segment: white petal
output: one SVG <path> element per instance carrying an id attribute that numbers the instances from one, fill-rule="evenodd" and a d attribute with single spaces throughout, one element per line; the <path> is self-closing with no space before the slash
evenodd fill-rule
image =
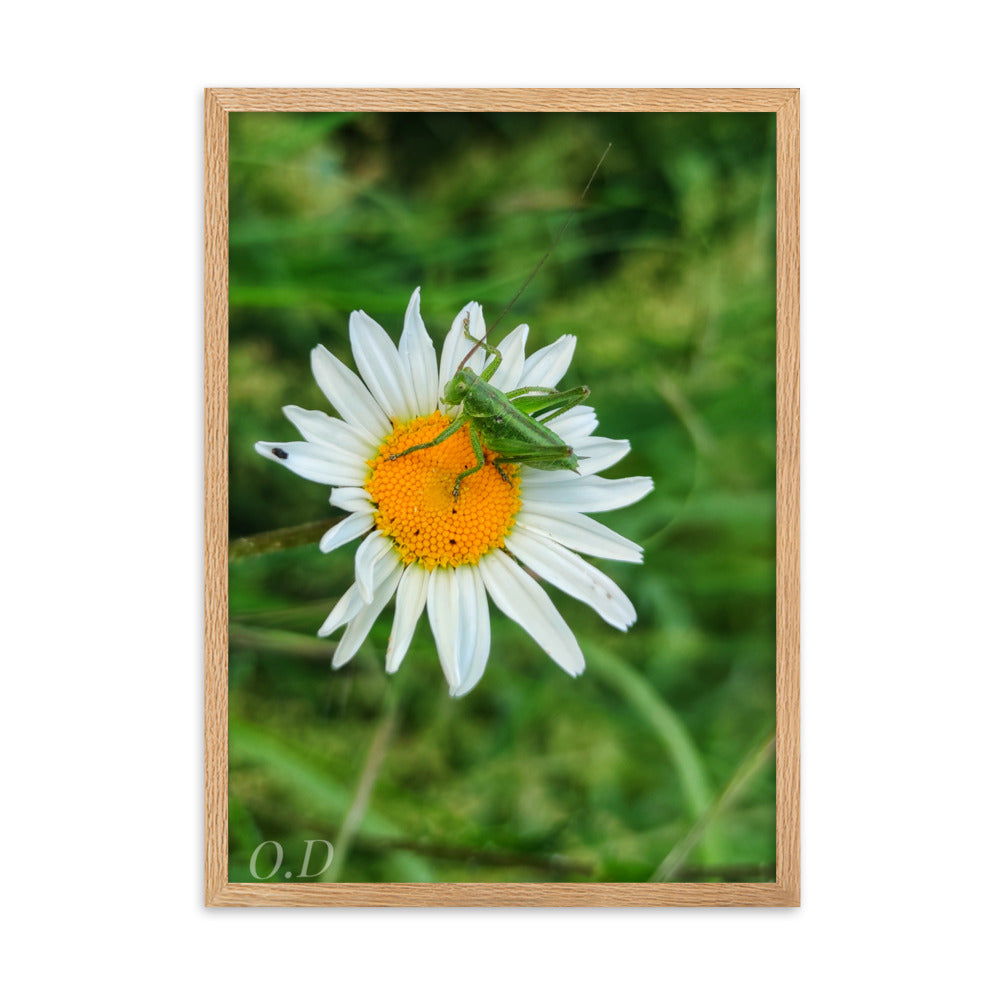
<path id="1" fill-rule="evenodd" d="M 572 335 L 564 335 L 552 344 L 536 352 L 527 358 L 518 385 L 522 386 L 536 386 L 555 387 L 567 371 L 572 359 L 576 344 L 576 337 Z"/>
<path id="2" fill-rule="evenodd" d="M 307 441 L 330 446 L 363 462 L 373 458 L 377 451 L 371 444 L 364 433 L 352 425 L 317 410 L 308 410 L 292 405 L 283 406 L 282 411 Z"/>
<path id="3" fill-rule="evenodd" d="M 360 592 L 356 584 L 352 584 L 340 599 L 331 611 L 317 633 L 321 638 L 329 635 L 346 622 L 350 621 L 361 611 L 365 604 L 361 597 Z"/>
<path id="4" fill-rule="evenodd" d="M 609 480 L 596 476 L 579 478 L 573 477 L 574 481 L 548 480 L 531 481 L 522 484 L 523 510 L 545 514 L 557 513 L 560 508 L 567 508 L 581 512 L 590 512 L 612 510 L 627 506 L 640 500 L 653 489 L 653 481 L 647 477 L 632 477 L 615 480 Z"/>
<path id="5" fill-rule="evenodd" d="M 478 578 L 474 573 L 471 566 L 462 565 L 454 569 L 455 582 L 456 612 L 455 648 L 454 657 L 457 681 L 451 686 L 450 693 L 453 697 L 463 689 L 473 669 L 473 661 L 477 647 L 478 618 L 476 593 Z"/>
<path id="6" fill-rule="evenodd" d="M 500 366 L 490 381 L 491 385 L 506 393 L 516 388 L 524 365 L 525 355 L 525 345 L 528 334 L 528 326 L 522 323 L 503 339 L 498 346 L 502 359 Z"/>
<path id="7" fill-rule="evenodd" d="M 445 340 L 442 350 L 438 394 L 439 398 L 443 393 L 444 388 L 456 373 L 460 362 L 473 347 L 473 340 L 468 339 L 464 333 L 464 320 L 467 313 L 469 317 L 469 333 L 475 341 L 486 335 L 482 307 L 479 303 L 469 302 L 457 315 Z M 486 356 L 482 348 L 477 348 L 466 364 L 476 372 L 481 374 Z"/>
<path id="8" fill-rule="evenodd" d="M 329 504 L 350 512 L 374 510 L 374 506 L 368 493 L 365 489 L 357 487 L 344 487 L 331 490 Z"/>
<path id="9" fill-rule="evenodd" d="M 611 439 L 600 437 L 591 437 L 581 443 L 576 449 L 579 465 L 579 474 L 586 476 L 602 472 L 614 465 L 630 452 L 630 442 L 626 439 Z"/>
<path id="10" fill-rule="evenodd" d="M 489 595 L 500 610 L 523 628 L 558 665 L 573 676 L 580 675 L 585 665 L 583 655 L 574 636 L 541 586 L 510 558 L 498 549 L 479 560 L 478 566 Z"/>
<path id="11" fill-rule="evenodd" d="M 403 573 L 397 590 L 395 616 L 388 643 L 386 659 L 386 669 L 388 673 L 396 673 L 409 647 L 415 628 L 426 603 L 430 573 L 415 562 L 407 566 Z"/>
<path id="12" fill-rule="evenodd" d="M 602 524 L 593 520 L 585 515 L 574 511 L 561 511 L 556 517 L 522 510 L 517 515 L 517 528 L 552 539 L 571 549 L 596 557 L 636 563 L 641 563 L 643 554 L 642 547 Z"/>
<path id="13" fill-rule="evenodd" d="M 354 619 L 367 605 L 362 597 L 360 589 L 355 582 L 345 593 L 322 625 L 318 633 L 322 637 L 330 634 L 342 625 Z M 390 558 L 384 558 L 375 563 L 373 581 L 373 592 L 377 592 L 386 579 L 390 577 L 399 564 L 397 560 Z"/>
<path id="14" fill-rule="evenodd" d="M 350 513 L 326 532 L 319 542 L 320 552 L 328 553 L 364 534 L 374 526 L 374 515 L 369 511 Z"/>
<path id="15" fill-rule="evenodd" d="M 357 550 L 355 558 L 355 570 L 356 582 L 363 601 L 367 604 L 372 602 L 375 586 L 375 574 L 377 565 L 388 556 L 392 549 L 392 543 L 387 537 L 379 532 L 374 532 L 365 538 Z"/>
<path id="16" fill-rule="evenodd" d="M 350 340 L 356 364 L 372 395 L 389 417 L 408 419 L 416 415 L 416 401 L 408 370 L 404 366 L 396 347 L 387 333 L 378 323 L 362 311 L 351 312 L 349 323 Z"/>
<path id="17" fill-rule="evenodd" d="M 437 567 L 430 574 L 427 599 L 427 612 L 442 668 L 450 689 L 456 689 L 460 682 L 456 657 L 458 634 L 457 583 L 454 570 L 449 567 Z"/>
<path id="18" fill-rule="evenodd" d="M 417 288 L 412 295 L 405 315 L 403 332 L 400 340 L 399 353 L 404 365 L 408 368 L 414 391 L 417 415 L 426 415 L 437 409 L 438 372 L 435 350 L 419 311 L 421 289 Z"/>
<path id="19" fill-rule="evenodd" d="M 577 555 L 552 540 L 515 529 L 506 539 L 506 548 L 530 569 L 571 596 L 589 605 L 609 624 L 625 632 L 636 620 L 635 609 L 623 591 L 608 577 Z"/>
<path id="20" fill-rule="evenodd" d="M 339 456 L 325 446 L 302 442 L 257 442 L 254 447 L 258 454 L 285 466 L 298 475 L 310 481 L 327 485 L 350 486 L 361 486 L 367 479 L 369 470 L 364 463 L 353 457 Z"/>
<path id="21" fill-rule="evenodd" d="M 546 425 L 565 441 L 575 448 L 577 443 L 591 434 L 599 426 L 594 407 L 580 405 L 547 421 Z"/>
<path id="22" fill-rule="evenodd" d="M 403 571 L 403 565 L 396 562 L 389 575 L 376 587 L 372 599 L 348 625 L 333 657 L 332 665 L 336 669 L 352 658 L 368 634 L 376 619 L 392 597 Z"/>
<path id="23" fill-rule="evenodd" d="M 485 587 L 478 567 L 468 566 L 469 576 L 468 588 L 473 599 L 468 610 L 468 617 L 460 619 L 459 628 L 465 628 L 474 634 L 470 656 L 464 663 L 459 661 L 459 672 L 462 679 L 457 687 L 449 692 L 454 697 L 460 697 L 472 690 L 484 673 L 490 650 L 490 622 Z"/>
<path id="24" fill-rule="evenodd" d="M 522 480 L 543 477 L 549 477 L 547 481 L 579 481 L 579 477 L 591 475 L 601 472 L 614 465 L 630 451 L 629 440 L 617 440 L 595 437 L 588 437 L 574 446 L 578 461 L 578 468 L 576 472 L 569 470 L 561 470 L 545 471 L 523 467 L 521 471 Z"/>
<path id="25" fill-rule="evenodd" d="M 391 422 L 358 376 L 320 344 L 311 353 L 312 371 L 319 387 L 342 417 L 358 429 L 370 443 L 377 445 L 391 430 Z"/>

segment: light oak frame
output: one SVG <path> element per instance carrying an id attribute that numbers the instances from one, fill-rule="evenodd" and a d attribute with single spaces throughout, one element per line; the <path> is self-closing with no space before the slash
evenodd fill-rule
<path id="1" fill-rule="evenodd" d="M 794 89 L 351 90 L 317 89 L 207 89 L 205 93 L 205 762 L 205 904 L 215 906 L 798 906 L 800 897 L 799 586 L 799 92 Z M 551 883 L 319 884 L 232 883 L 228 882 L 228 466 L 228 114 L 249 111 L 446 111 L 763 112 L 776 114 L 777 134 L 777 526 L 776 879 L 774 883 Z"/>

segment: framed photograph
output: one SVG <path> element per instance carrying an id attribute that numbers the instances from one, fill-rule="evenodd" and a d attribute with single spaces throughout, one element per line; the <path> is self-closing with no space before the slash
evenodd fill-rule
<path id="1" fill-rule="evenodd" d="M 798 90 L 290 90 L 210 89 L 205 94 L 205 606 L 206 904 L 213 906 L 794 906 L 799 904 Z"/>

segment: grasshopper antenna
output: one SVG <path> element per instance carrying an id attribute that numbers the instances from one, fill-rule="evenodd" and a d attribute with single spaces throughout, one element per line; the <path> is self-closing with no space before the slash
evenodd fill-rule
<path id="1" fill-rule="evenodd" d="M 612 143 L 608 143 L 576 203 L 567 216 L 553 242 L 511 300 L 486 332 L 483 337 L 478 340 L 458 366 L 459 371 L 467 363 L 475 351 L 485 343 L 489 336 L 516 303 L 522 294 L 540 270 L 560 241 L 569 224 L 582 207 L 587 194 L 601 167 L 612 147 Z"/>

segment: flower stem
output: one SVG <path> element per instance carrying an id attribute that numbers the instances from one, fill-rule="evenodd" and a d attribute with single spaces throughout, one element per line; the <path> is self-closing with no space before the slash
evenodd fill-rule
<path id="1" fill-rule="evenodd" d="M 280 653 L 296 656 L 327 660 L 331 657 L 331 642 L 310 635 L 279 629 L 266 629 L 243 625 L 238 623 L 231 623 L 229 627 L 230 642 L 234 647 Z"/>
<path id="2" fill-rule="evenodd" d="M 334 518 L 260 533 L 232 540 L 229 545 L 229 558 L 230 562 L 275 551 L 312 544 L 317 542 L 326 532 L 343 518 Z"/>

